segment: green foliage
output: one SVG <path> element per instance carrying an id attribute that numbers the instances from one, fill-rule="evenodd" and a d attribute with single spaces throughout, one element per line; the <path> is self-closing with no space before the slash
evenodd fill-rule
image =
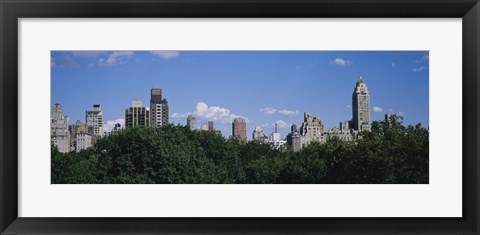
<path id="1" fill-rule="evenodd" d="M 312 143 L 295 152 L 290 148 L 279 150 L 272 149 L 269 145 L 255 142 L 241 143 L 234 140 L 227 140 L 217 133 L 206 131 L 192 131 L 187 127 L 170 125 L 159 128 L 133 128 L 120 131 L 98 140 L 95 146 L 86 150 L 62 154 L 52 145 L 52 165 L 51 172 L 53 184 L 366 184 L 394 184 L 429 183 L 429 132 L 419 124 L 415 126 L 403 126 L 400 118 L 394 116 L 387 122 L 372 122 L 372 131 L 360 133 L 359 138 L 353 142 L 346 142 L 333 138 L 324 144 Z"/>

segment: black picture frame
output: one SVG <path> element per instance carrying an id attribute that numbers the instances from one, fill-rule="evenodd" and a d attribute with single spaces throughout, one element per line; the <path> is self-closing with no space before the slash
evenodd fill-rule
<path id="1" fill-rule="evenodd" d="M 476 234 L 480 233 L 479 202 L 479 115 L 479 82 L 480 6 L 477 0 L 282 0 L 141 0 L 96 1 L 92 0 L 0 0 L 1 25 L 0 30 L 1 46 L 0 69 L 0 196 L 0 233 L 5 234 L 71 234 L 105 234 L 184 234 L 188 233 L 261 234 L 267 233 L 300 234 L 367 234 L 371 233 L 386 234 Z M 79 18 L 166 17 L 258 17 L 262 18 L 269 17 L 321 17 L 350 18 L 354 17 L 391 18 L 462 18 L 463 62 L 462 93 L 463 177 L 463 218 L 457 218 L 32 218 L 18 217 L 18 160 L 18 18 Z"/>

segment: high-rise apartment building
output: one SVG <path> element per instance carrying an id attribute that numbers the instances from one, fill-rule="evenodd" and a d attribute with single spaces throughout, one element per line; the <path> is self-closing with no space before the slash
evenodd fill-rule
<path id="1" fill-rule="evenodd" d="M 88 133 L 93 134 L 93 127 L 91 126 L 89 126 L 85 123 L 83 123 L 79 120 L 78 120 L 75 122 L 76 123 L 69 126 L 70 133 L 74 138 L 77 133 Z"/>
<path id="2" fill-rule="evenodd" d="M 196 119 L 193 115 L 189 115 L 187 118 L 187 125 L 190 129 L 191 130 L 195 130 L 196 128 Z"/>
<path id="3" fill-rule="evenodd" d="M 353 141 L 359 137 L 359 131 L 370 131 L 370 97 L 368 89 L 361 76 L 359 78 L 353 91 L 352 102 L 353 119 L 349 121 L 343 121 L 339 123 L 339 128 L 335 127 L 330 129 L 324 129 L 322 121 L 319 117 L 314 117 L 309 113 L 304 113 L 304 121 L 298 131 L 296 125 L 292 125 L 291 131 L 286 138 L 288 144 L 292 146 L 295 151 L 299 150 L 312 142 L 324 143 L 332 139 L 338 139 L 344 141 Z M 387 119 L 390 116 L 386 115 Z"/>
<path id="4" fill-rule="evenodd" d="M 89 126 L 85 123 L 83 123 L 79 120 L 77 120 L 75 124 L 69 125 L 70 139 L 70 146 L 72 151 L 74 150 L 78 152 L 79 151 L 87 148 L 93 146 L 96 140 L 93 134 L 94 130 L 94 126 Z M 87 137 L 83 137 L 84 135 L 88 135 Z M 79 143 L 78 140 L 83 141 Z M 77 136 L 81 136 L 80 138 Z"/>
<path id="5" fill-rule="evenodd" d="M 291 133 L 298 133 L 298 129 L 296 124 L 292 124 L 291 127 Z"/>
<path id="6" fill-rule="evenodd" d="M 93 138 L 91 134 L 87 133 L 77 133 L 76 136 L 76 149 L 75 147 L 76 152 L 78 152 L 82 150 L 84 150 L 93 146 Z"/>
<path id="7" fill-rule="evenodd" d="M 212 121 L 208 121 L 208 131 L 215 131 L 214 124 L 214 122 Z"/>
<path id="8" fill-rule="evenodd" d="M 93 110 L 88 111 L 87 109 L 86 114 L 86 122 L 87 126 L 89 126 L 93 127 L 93 135 L 98 136 L 103 136 L 103 110 L 102 112 L 101 107 L 98 103 L 93 105 Z"/>
<path id="9" fill-rule="evenodd" d="M 339 125 L 340 126 L 340 130 L 348 130 L 351 128 L 349 127 L 350 121 L 342 121 L 344 122 L 340 122 Z"/>
<path id="10" fill-rule="evenodd" d="M 263 143 L 267 142 L 267 138 L 268 139 L 264 132 L 262 128 L 258 126 L 256 126 L 252 134 L 252 138 L 253 140 L 258 142 Z"/>
<path id="11" fill-rule="evenodd" d="M 316 142 L 323 143 L 325 142 L 325 138 L 323 134 L 324 130 L 323 122 L 320 117 L 314 117 L 309 113 L 304 113 L 304 121 L 301 126 L 299 133 L 296 133 L 296 126 L 292 128 L 291 136 L 287 138 L 288 142 L 291 142 L 294 150 L 298 150 L 312 142 Z"/>
<path id="12" fill-rule="evenodd" d="M 246 120 L 243 118 L 235 118 L 232 123 L 232 138 L 245 143 L 246 141 L 247 143 L 246 128 Z"/>
<path id="13" fill-rule="evenodd" d="M 51 140 L 54 145 L 58 148 L 59 152 L 65 153 L 70 152 L 70 136 L 68 128 L 68 120 L 67 116 L 63 115 L 63 110 L 61 105 L 57 103 L 53 106 L 52 110 L 51 119 Z"/>
<path id="14" fill-rule="evenodd" d="M 142 107 L 142 102 L 138 100 L 134 100 L 133 102 L 132 100 L 132 107 L 127 108 L 125 111 L 125 126 L 126 128 L 137 127 L 150 127 L 150 119 L 151 121 L 150 111 L 146 107 Z"/>
<path id="15" fill-rule="evenodd" d="M 357 82 L 353 92 L 352 99 L 352 110 L 353 114 L 352 123 L 352 129 L 359 131 L 370 130 L 370 95 L 366 85 L 361 76 L 360 76 Z"/>
<path id="16" fill-rule="evenodd" d="M 322 121 L 320 117 L 314 117 L 309 113 L 304 113 L 304 121 L 301 126 L 300 129 L 300 134 L 304 136 L 308 135 L 309 136 L 320 140 L 322 135 L 320 134 L 323 132 L 324 128 Z"/>
<path id="17" fill-rule="evenodd" d="M 153 127 L 157 127 L 164 126 L 169 124 L 169 109 L 167 100 L 164 97 L 162 100 L 162 90 L 159 88 L 152 88 L 151 90 L 150 109 L 151 117 L 150 122 L 150 126 Z"/>
<path id="18" fill-rule="evenodd" d="M 334 138 L 344 141 L 353 141 L 356 136 L 358 132 L 351 129 L 343 129 L 334 127 L 328 130 L 325 130 L 323 133 L 325 140 L 327 141 L 331 139 L 336 139 Z"/>
<path id="19" fill-rule="evenodd" d="M 297 139 L 298 142 L 300 136 L 301 136 L 298 132 L 298 128 L 296 124 L 292 124 L 290 133 L 287 134 L 286 139 L 288 145 L 293 146 L 293 140 L 296 139 Z"/>

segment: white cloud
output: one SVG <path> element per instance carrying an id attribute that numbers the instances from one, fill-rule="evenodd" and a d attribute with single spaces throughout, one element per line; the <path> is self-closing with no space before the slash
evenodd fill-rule
<path id="1" fill-rule="evenodd" d="M 413 68 L 412 71 L 415 72 L 419 72 L 425 69 L 426 68 L 422 66 L 422 67 Z"/>
<path id="2" fill-rule="evenodd" d="M 349 60 L 347 60 L 340 58 L 336 58 L 335 60 L 331 61 L 330 60 L 330 64 L 338 65 L 340 66 L 344 66 L 353 64 L 353 62 Z"/>
<path id="3" fill-rule="evenodd" d="M 192 113 L 173 113 L 172 116 L 172 118 L 177 119 L 183 119 L 187 117 L 187 116 L 191 114 Z"/>
<path id="4" fill-rule="evenodd" d="M 288 123 L 282 120 L 278 120 L 272 123 L 266 123 L 261 125 L 262 128 L 274 128 L 275 126 L 275 124 L 277 124 L 277 128 L 283 129 L 287 129 L 291 126 Z"/>
<path id="5" fill-rule="evenodd" d="M 127 57 L 131 57 L 134 53 L 131 51 L 114 51 L 116 52 L 111 52 L 108 57 L 109 58 L 100 58 L 99 61 L 99 65 L 104 66 L 111 66 L 116 65 L 121 62 L 119 61 L 123 58 Z"/>
<path id="6" fill-rule="evenodd" d="M 120 123 L 123 128 L 125 124 L 125 120 L 121 118 L 119 118 L 114 121 L 110 120 L 109 120 L 105 123 L 103 125 L 103 131 L 107 132 L 111 132 L 115 126 L 116 123 Z"/>
<path id="7" fill-rule="evenodd" d="M 277 127 L 280 128 L 285 129 L 289 128 L 290 125 L 284 121 L 282 120 L 278 120 L 273 124 L 277 124 Z"/>
<path id="8" fill-rule="evenodd" d="M 202 102 L 198 102 L 194 111 L 193 114 L 195 117 L 201 120 L 218 122 L 222 124 L 226 124 L 232 122 L 234 118 L 239 118 L 241 117 L 246 119 L 246 120 L 248 124 L 249 120 L 243 116 L 231 113 L 229 109 L 216 106 L 209 107 L 206 103 Z"/>
<path id="9" fill-rule="evenodd" d="M 276 109 L 267 107 L 268 108 L 261 108 L 259 111 L 264 114 L 269 114 L 267 115 L 275 114 L 277 110 Z"/>
<path id="10" fill-rule="evenodd" d="M 299 111 L 297 110 L 289 110 L 285 109 L 279 110 L 278 111 L 274 108 L 270 108 L 269 107 L 265 108 L 261 108 L 259 111 L 264 114 L 268 114 L 269 115 L 274 114 L 278 112 L 280 114 L 288 116 L 295 116 L 299 114 Z"/>
<path id="11" fill-rule="evenodd" d="M 383 112 L 383 108 L 377 106 L 373 106 L 373 112 Z"/>
<path id="12" fill-rule="evenodd" d="M 423 57 L 417 60 L 413 62 L 417 63 L 421 63 L 429 61 L 429 54 L 424 54 L 424 56 L 421 56 Z"/>
<path id="13" fill-rule="evenodd" d="M 50 66 L 51 64 L 51 68 L 61 67 L 72 68 L 77 67 L 79 66 L 72 56 L 68 55 L 67 56 L 63 56 L 55 58 L 54 56 L 53 58 L 52 56 Z"/>
<path id="14" fill-rule="evenodd" d="M 169 60 L 179 56 L 181 54 L 177 51 L 150 51 L 151 54 L 158 56 L 163 59 L 165 60 Z"/>
<path id="15" fill-rule="evenodd" d="M 299 112 L 297 109 L 296 111 L 283 109 L 279 111 L 279 113 L 287 116 L 295 116 L 299 114 Z"/>
<path id="16" fill-rule="evenodd" d="M 78 57 L 96 57 L 104 53 L 106 53 L 106 51 L 73 51 L 72 54 L 73 56 Z"/>

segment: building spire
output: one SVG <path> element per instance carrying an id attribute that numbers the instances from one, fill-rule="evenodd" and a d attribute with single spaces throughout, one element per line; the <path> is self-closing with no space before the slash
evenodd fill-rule
<path id="1" fill-rule="evenodd" d="M 366 130 L 370 130 L 370 95 L 368 91 L 367 87 L 364 81 L 360 75 L 355 86 L 352 97 L 352 129 L 360 131 Z"/>
<path id="2" fill-rule="evenodd" d="M 360 75 L 357 81 L 357 84 L 364 83 L 364 82 L 361 75 Z"/>

